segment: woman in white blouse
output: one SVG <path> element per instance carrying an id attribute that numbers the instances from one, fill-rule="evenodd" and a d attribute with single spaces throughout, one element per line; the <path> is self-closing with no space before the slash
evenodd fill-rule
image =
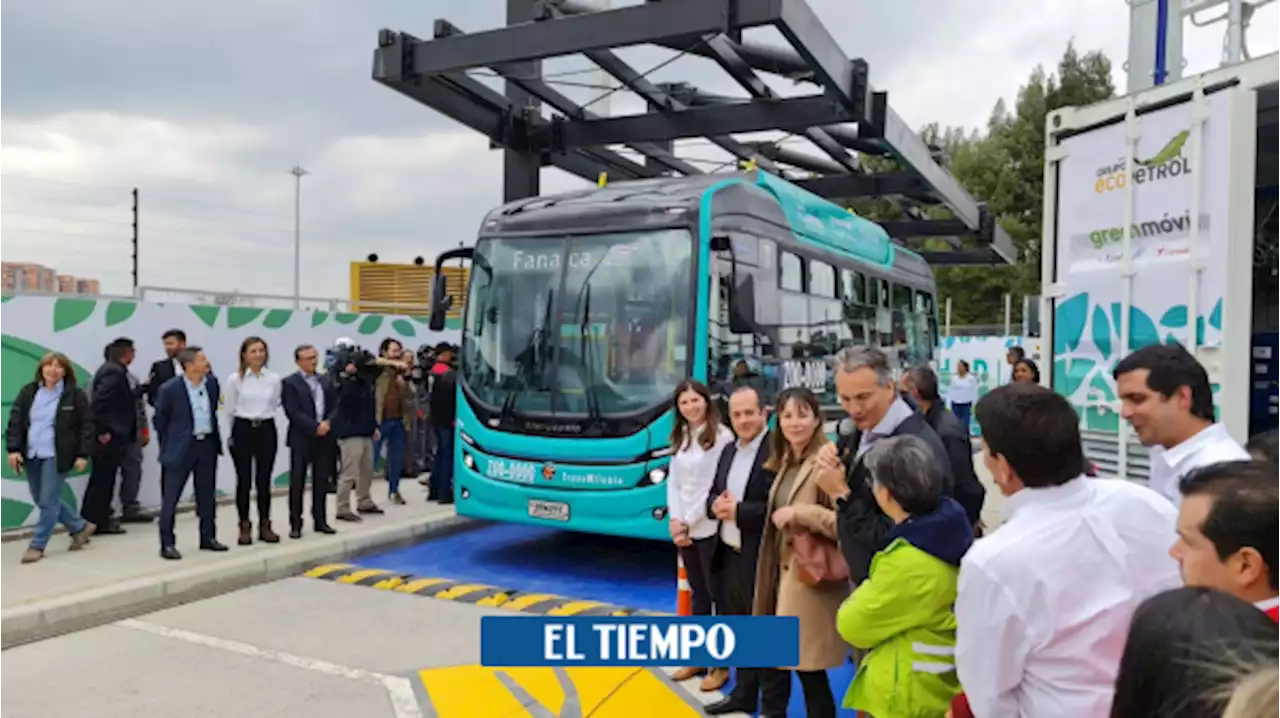
<path id="1" fill-rule="evenodd" d="M 236 499 L 239 516 L 239 545 L 250 545 L 253 541 L 250 514 L 250 489 L 256 489 L 260 541 L 275 543 L 281 539 L 270 527 L 272 479 L 278 444 L 275 414 L 281 403 L 281 377 L 267 368 L 268 350 L 265 340 L 252 335 L 243 341 L 240 348 L 238 372 L 232 374 L 226 384 L 224 411 L 231 423 L 229 448 L 237 476 Z"/>
<path id="2" fill-rule="evenodd" d="M 691 588 L 693 615 L 712 615 L 714 602 L 711 564 L 717 541 L 718 521 L 709 517 L 707 508 L 708 498 L 721 450 L 733 440 L 732 432 L 722 423 L 707 386 L 695 380 L 684 380 L 675 389 L 674 398 L 677 411 L 671 436 L 672 455 L 667 482 L 667 495 L 670 534 L 681 555 Z M 728 681 L 727 668 L 712 668 L 702 683 L 703 691 L 717 690 Z M 705 672 L 703 667 L 686 667 L 676 672 L 674 680 L 683 681 Z"/>
<path id="3" fill-rule="evenodd" d="M 966 429 L 970 429 L 972 405 L 977 401 L 979 387 L 977 379 L 970 371 L 970 364 L 964 360 L 959 360 L 957 364 L 957 373 L 952 377 L 948 392 L 948 398 L 952 413 L 959 419 Z"/>

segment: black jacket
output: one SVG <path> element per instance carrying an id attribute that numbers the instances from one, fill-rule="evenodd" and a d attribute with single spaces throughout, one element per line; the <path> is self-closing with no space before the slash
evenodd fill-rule
<path id="1" fill-rule="evenodd" d="M 768 515 L 768 497 L 775 476 L 774 472 L 764 468 L 769 454 L 768 439 L 766 435 L 755 458 L 743 495 L 739 497 L 736 522 L 742 534 L 741 553 L 745 556 L 757 556 Z M 723 449 L 718 460 L 712 486 L 707 496 L 707 518 L 716 519 L 711 507 L 716 498 L 726 490 L 729 471 L 738 448 L 736 440 Z"/>
<path id="2" fill-rule="evenodd" d="M 110 434 L 112 442 L 132 443 L 138 439 L 139 425 L 135 390 L 128 379 L 126 366 L 114 361 L 107 361 L 96 371 L 90 390 L 92 413 L 97 435 Z"/>
<path id="3" fill-rule="evenodd" d="M 295 446 L 295 440 L 300 442 L 298 446 L 305 446 L 307 441 L 317 437 L 316 432 L 321 421 L 329 421 L 331 433 L 325 438 L 332 438 L 333 425 L 339 410 L 338 394 L 330 378 L 323 375 L 317 375 L 324 398 L 325 415 L 320 417 L 315 416 L 315 403 L 309 385 L 301 372 L 295 372 L 282 379 L 281 403 L 289 423 L 286 436 L 286 446 Z"/>
<path id="4" fill-rule="evenodd" d="M 57 469 L 59 473 L 69 473 L 77 459 L 88 459 L 93 452 L 95 444 L 95 432 L 90 402 L 85 392 L 70 384 L 64 384 L 54 425 L 54 439 Z M 30 425 L 30 412 L 39 386 L 35 381 L 20 389 L 11 410 L 5 436 L 7 453 L 19 453 L 26 459 L 28 451 L 28 436 Z"/>
<path id="5" fill-rule="evenodd" d="M 429 404 L 429 417 L 433 426 L 445 429 L 452 428 L 456 419 L 457 369 L 450 368 L 434 377 Z"/>
<path id="6" fill-rule="evenodd" d="M 332 435 L 337 439 L 364 437 L 371 438 L 377 428 L 376 421 L 374 390 L 372 383 L 361 377 L 358 376 L 337 380 L 337 401 L 338 411 L 332 423 Z"/>
<path id="7" fill-rule="evenodd" d="M 851 494 L 837 502 L 837 530 L 840 548 L 849 567 L 851 580 L 856 584 L 867 578 L 873 555 L 887 546 L 889 536 L 894 526 L 892 520 L 881 511 L 870 488 L 868 470 L 860 459 L 854 459 L 861 439 L 861 431 L 841 438 L 837 445 L 842 461 L 848 468 L 846 478 Z M 931 428 L 922 414 L 915 412 L 901 423 L 889 436 L 916 435 L 928 444 L 943 469 L 946 493 L 952 496 L 954 483 L 948 454 L 936 432 Z"/>
<path id="8" fill-rule="evenodd" d="M 974 472 L 972 444 L 968 432 L 959 419 L 939 403 L 932 404 L 925 418 L 938 435 L 948 455 L 950 465 L 955 481 L 954 496 L 963 508 L 971 524 L 977 525 L 985 498 L 985 489 Z"/>
<path id="9" fill-rule="evenodd" d="M 149 377 L 146 387 L 148 402 L 154 407 L 156 402 L 156 398 L 160 388 L 163 384 L 177 375 L 173 359 L 167 357 L 153 363 L 150 370 Z"/>

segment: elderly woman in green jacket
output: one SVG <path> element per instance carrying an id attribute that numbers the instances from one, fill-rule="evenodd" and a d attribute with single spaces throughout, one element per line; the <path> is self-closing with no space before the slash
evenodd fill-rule
<path id="1" fill-rule="evenodd" d="M 926 442 L 912 435 L 878 441 L 865 457 L 876 502 L 895 523 L 886 547 L 874 556 L 868 578 L 841 604 L 836 625 L 845 641 L 866 652 L 843 704 L 876 718 L 943 718 L 959 688 L 954 655 L 956 619 L 953 612 L 960 561 L 973 542 L 972 529 L 960 504 L 945 494 L 944 473 Z"/>

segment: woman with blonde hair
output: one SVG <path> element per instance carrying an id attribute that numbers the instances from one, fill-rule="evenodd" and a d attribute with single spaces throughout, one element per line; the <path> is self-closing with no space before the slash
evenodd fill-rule
<path id="1" fill-rule="evenodd" d="M 230 376 L 226 385 L 224 410 L 231 423 L 229 448 L 236 474 L 236 503 L 239 516 L 238 545 L 253 544 L 250 495 L 256 489 L 256 504 L 259 523 L 259 539 L 268 543 L 277 543 L 280 539 L 271 527 L 272 479 L 278 446 L 275 415 L 282 403 L 282 378 L 267 367 L 269 354 L 266 342 L 261 337 L 249 336 L 240 345 L 238 371 Z"/>
<path id="2" fill-rule="evenodd" d="M 754 598 L 754 615 L 797 616 L 800 624 L 799 662 L 793 667 L 767 671 L 762 679 L 762 716 L 786 716 L 790 696 L 792 671 L 796 672 L 804 692 L 806 715 L 812 718 L 833 718 L 836 714 L 834 696 L 825 670 L 842 665 L 849 649 L 835 628 L 838 610 L 850 591 L 846 567 L 843 575 L 814 575 L 813 565 L 801 560 L 821 553 L 843 566 L 836 543 L 836 513 L 830 499 L 819 488 L 816 479 L 818 450 L 830 442 L 823 431 L 823 418 L 817 398 L 809 389 L 796 387 L 782 391 L 776 402 L 777 425 L 769 436 L 770 454 L 764 468 L 776 472 L 777 478 L 771 488 L 768 505 L 771 514 L 761 541 Z"/>
<path id="3" fill-rule="evenodd" d="M 77 387 L 74 366 L 62 353 L 48 353 L 39 361 L 33 381 L 20 390 L 12 406 L 5 437 L 9 468 L 16 474 L 26 473 L 31 496 L 38 513 L 32 540 L 21 559 L 22 563 L 33 563 L 43 558 L 46 546 L 57 523 L 61 522 L 72 537 L 70 550 L 80 550 L 88 541 L 96 527 L 63 501 L 61 495 L 69 473 L 83 471 L 94 448 L 95 436 L 89 400 L 85 392 Z"/>

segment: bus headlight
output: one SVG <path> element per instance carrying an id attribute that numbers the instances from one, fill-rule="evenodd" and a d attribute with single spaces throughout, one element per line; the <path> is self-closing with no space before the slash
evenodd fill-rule
<path id="1" fill-rule="evenodd" d="M 475 470 L 476 466 L 476 463 L 473 457 L 468 453 L 464 452 L 463 457 L 463 462 L 467 469 Z"/>
<path id="2" fill-rule="evenodd" d="M 663 468 L 657 468 L 652 470 L 648 474 L 648 479 L 650 483 L 656 485 L 662 483 L 667 477 L 667 471 Z"/>

